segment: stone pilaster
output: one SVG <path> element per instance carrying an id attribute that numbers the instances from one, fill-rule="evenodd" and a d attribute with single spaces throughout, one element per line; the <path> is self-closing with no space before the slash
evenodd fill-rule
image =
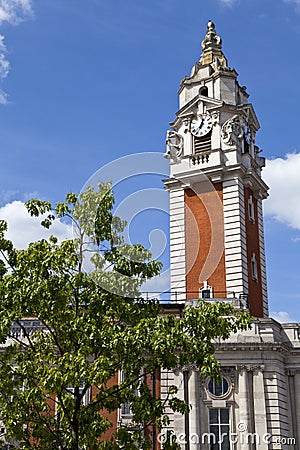
<path id="1" fill-rule="evenodd" d="M 239 398 L 238 397 L 239 407 L 239 419 L 237 425 L 238 434 L 242 433 L 249 432 L 251 428 L 251 416 L 249 400 L 249 381 L 248 377 L 249 375 L 247 367 L 243 366 L 240 369 L 238 380 Z M 244 439 L 240 439 L 240 450 L 249 450 L 249 445 Z"/>
<path id="2" fill-rule="evenodd" d="M 300 448 L 300 371 L 295 371 L 294 380 L 294 392 L 296 415 L 296 446 L 297 450 L 299 450 Z"/>
<path id="3" fill-rule="evenodd" d="M 189 402 L 191 409 L 189 416 L 189 426 L 190 450 L 196 450 L 200 449 L 200 444 L 201 440 L 200 433 L 200 425 L 199 402 L 200 395 L 199 390 L 200 386 L 199 375 L 198 371 L 194 369 L 190 373 L 188 387 L 188 392 Z"/>
<path id="4" fill-rule="evenodd" d="M 267 432 L 266 406 L 265 401 L 265 394 L 263 374 L 264 366 L 258 366 L 254 368 L 253 375 L 253 398 L 254 418 L 254 422 L 255 432 L 257 437 L 256 444 L 256 450 L 268 450 L 268 444 L 264 441 L 263 437 L 266 436 Z"/>

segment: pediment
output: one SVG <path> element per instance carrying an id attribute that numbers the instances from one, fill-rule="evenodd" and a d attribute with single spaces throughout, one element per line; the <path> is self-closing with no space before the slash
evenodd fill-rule
<path id="1" fill-rule="evenodd" d="M 248 122 L 253 124 L 256 130 L 260 129 L 260 125 L 257 117 L 252 104 L 250 102 L 249 104 L 239 105 L 239 109 L 241 109 L 245 112 L 247 116 Z"/>
<path id="2" fill-rule="evenodd" d="M 199 101 L 203 102 L 207 109 L 213 107 L 219 107 L 223 105 L 223 101 L 208 97 L 199 94 L 195 97 L 177 112 L 176 115 L 178 118 L 182 118 L 186 116 L 186 115 L 193 114 L 195 110 L 195 106 L 197 105 Z"/>

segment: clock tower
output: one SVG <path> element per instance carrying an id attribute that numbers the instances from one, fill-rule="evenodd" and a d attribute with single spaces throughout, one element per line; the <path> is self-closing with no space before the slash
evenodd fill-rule
<path id="1" fill-rule="evenodd" d="M 170 178 L 164 182 L 170 194 L 170 245 L 172 301 L 186 301 L 197 298 L 232 299 L 249 308 L 254 317 L 268 317 L 268 310 L 262 205 L 262 200 L 266 198 L 268 188 L 261 178 L 261 172 L 265 162 L 256 143 L 256 134 L 260 126 L 245 87 L 239 85 L 235 69 L 229 67 L 222 50 L 222 41 L 216 32 L 214 23 L 209 20 L 206 34 L 202 44 L 202 54 L 192 69 L 190 76 L 183 79 L 179 91 L 179 109 L 167 135 L 167 150 L 165 156 L 170 159 Z"/>

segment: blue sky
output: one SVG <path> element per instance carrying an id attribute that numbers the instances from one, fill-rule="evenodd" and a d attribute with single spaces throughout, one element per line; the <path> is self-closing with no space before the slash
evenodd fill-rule
<path id="1" fill-rule="evenodd" d="M 231 66 L 237 69 L 240 85 L 246 85 L 261 125 L 256 141 L 268 160 L 265 177 L 271 188 L 266 207 L 265 228 L 270 308 L 281 319 L 300 321 L 300 201 L 300 157 L 298 104 L 300 97 L 300 0 L 191 0 L 187 3 L 177 0 L 116 0 L 112 1 L 92 0 L 0 0 L 0 102 L 0 148 L 1 154 L 0 177 L 0 215 L 9 218 L 14 226 L 12 232 L 20 245 L 35 232 L 34 227 L 25 240 L 24 216 L 19 203 L 32 195 L 58 202 L 68 190 L 78 192 L 95 171 L 118 158 L 139 152 L 165 152 L 165 132 L 178 109 L 177 91 L 181 79 L 188 74 L 201 52 L 201 44 L 209 18 L 215 22 L 217 31 L 223 40 L 223 50 Z M 162 228 L 167 229 L 168 215 L 164 205 L 160 211 L 148 210 L 143 217 L 135 216 L 132 222 L 132 240 L 140 240 L 147 244 L 151 226 L 161 224 Z M 126 186 L 119 185 L 116 189 L 120 199 L 149 186 L 160 187 L 161 174 L 145 175 L 128 180 Z M 167 271 L 167 245 L 158 230 L 155 237 L 165 250 L 154 252 L 162 257 Z"/>

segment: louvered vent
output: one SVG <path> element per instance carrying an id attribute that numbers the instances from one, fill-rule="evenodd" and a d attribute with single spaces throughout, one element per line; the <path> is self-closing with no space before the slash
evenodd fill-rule
<path id="1" fill-rule="evenodd" d="M 194 135 L 194 154 L 196 155 L 203 152 L 207 152 L 211 150 L 211 131 L 210 133 L 202 137 L 195 137 Z"/>

